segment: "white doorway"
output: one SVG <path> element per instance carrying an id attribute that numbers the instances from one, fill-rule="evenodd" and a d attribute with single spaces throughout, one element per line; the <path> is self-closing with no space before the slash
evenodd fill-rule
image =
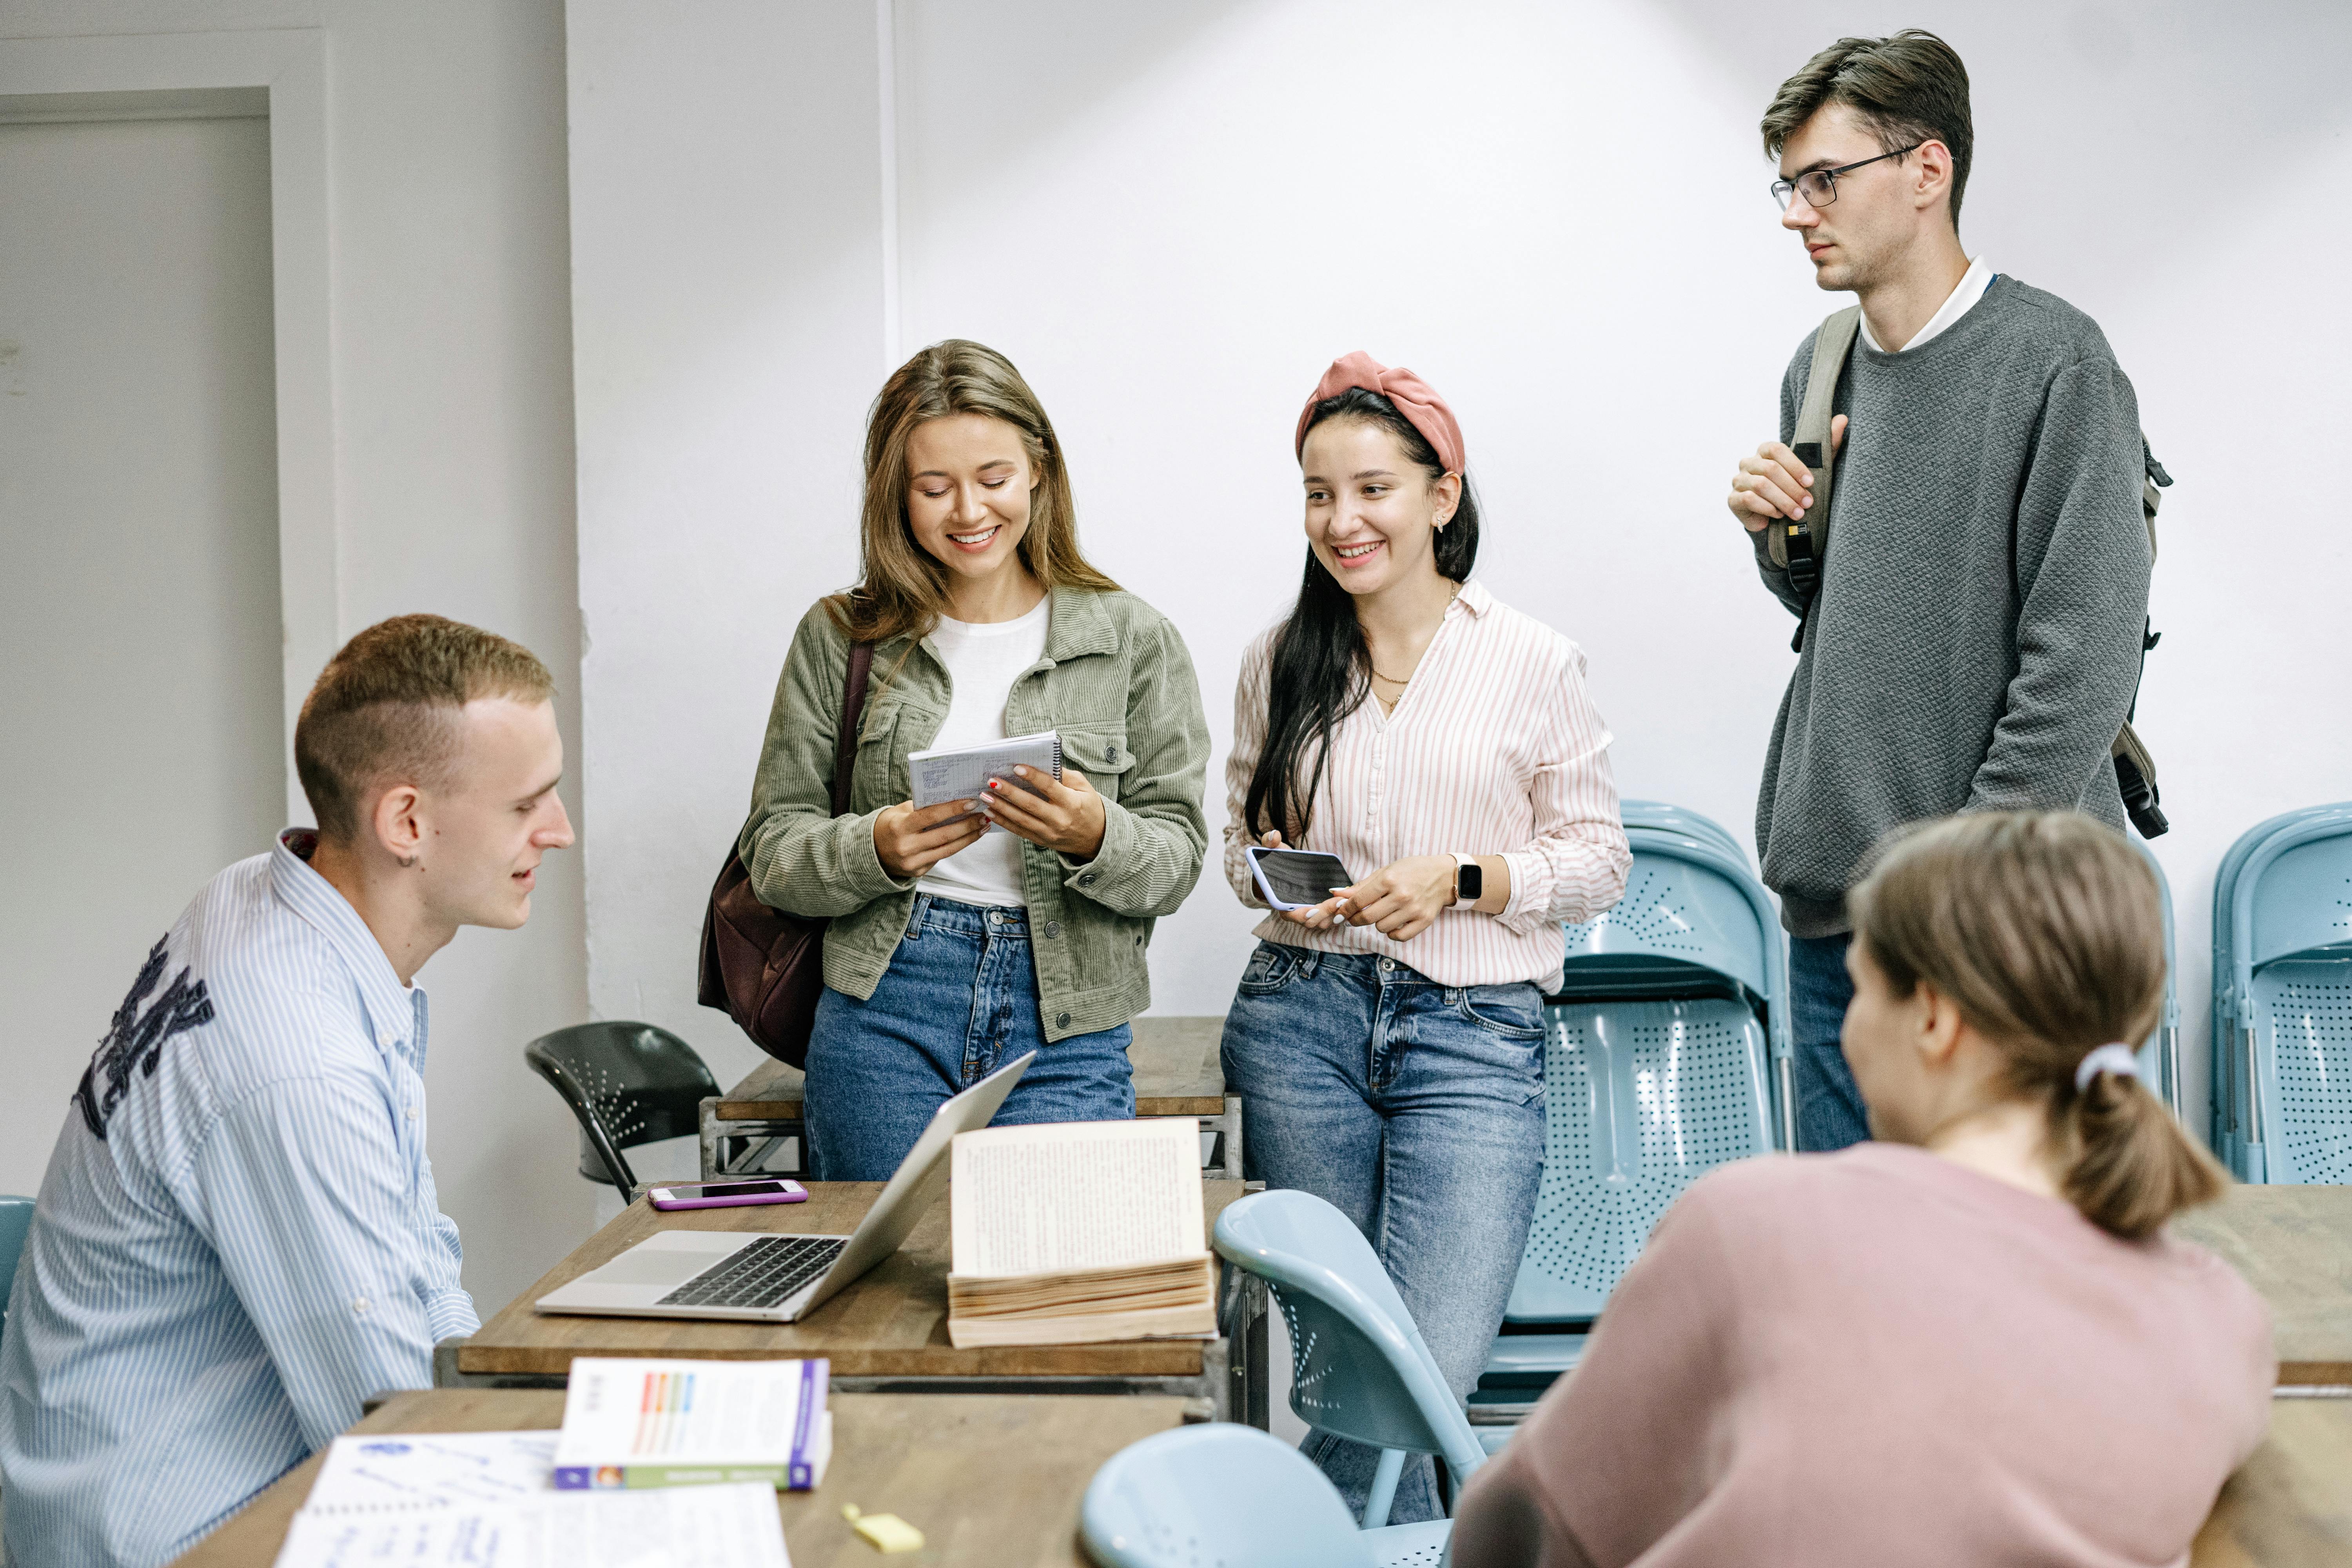
<path id="1" fill-rule="evenodd" d="M 267 849 L 286 803 L 268 120 L 243 117 L 115 118 L 0 123 L 0 1192 L 35 1193 L 76 1082 L 146 952 L 205 880 L 232 860 Z"/>

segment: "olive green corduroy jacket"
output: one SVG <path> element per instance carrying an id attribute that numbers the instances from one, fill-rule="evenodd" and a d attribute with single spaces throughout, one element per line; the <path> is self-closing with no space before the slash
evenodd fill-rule
<path id="1" fill-rule="evenodd" d="M 1004 718 L 1008 735 L 1057 731 L 1066 765 L 1084 774 L 1105 799 L 1106 834 L 1097 856 L 1083 862 L 1024 841 L 1022 864 L 1044 1035 L 1050 1041 L 1124 1024 L 1150 1004 L 1146 950 L 1156 917 L 1174 912 L 1196 884 L 1208 839 L 1202 803 L 1210 742 L 1195 674 L 1181 637 L 1166 619 L 1129 593 L 1054 590 L 1045 658 L 1013 681 Z M 755 892 L 769 906 L 801 917 L 829 917 L 823 951 L 825 984 L 861 1000 L 871 997 L 909 921 L 916 888 L 883 868 L 874 843 L 874 821 L 883 808 L 911 798 L 908 754 L 929 746 L 949 710 L 951 679 L 929 637 L 910 650 L 904 637 L 878 644 L 850 782 L 850 816 L 830 816 L 830 796 L 849 643 L 820 603 L 801 620 L 779 681 L 740 849 Z"/>

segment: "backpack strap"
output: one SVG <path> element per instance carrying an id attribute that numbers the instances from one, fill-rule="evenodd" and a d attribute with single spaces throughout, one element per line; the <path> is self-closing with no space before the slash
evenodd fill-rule
<path id="1" fill-rule="evenodd" d="M 1768 553 L 1773 564 L 1788 573 L 1793 590 L 1809 605 L 1819 588 L 1830 531 L 1834 452 L 1831 431 L 1833 397 L 1859 328 L 1861 308 L 1856 304 L 1831 314 L 1816 334 L 1806 390 L 1797 419 L 1791 450 L 1812 475 L 1812 503 L 1803 520 L 1776 520 L 1768 529 Z"/>
<path id="2" fill-rule="evenodd" d="M 873 658 L 873 644 L 861 642 L 851 645 L 845 674 L 842 718 L 837 735 L 836 753 L 832 787 L 832 815 L 837 817 L 848 814 L 851 777 Z"/>

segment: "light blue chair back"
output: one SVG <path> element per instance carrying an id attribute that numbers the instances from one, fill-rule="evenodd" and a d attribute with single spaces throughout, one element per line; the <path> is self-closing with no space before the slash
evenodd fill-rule
<path id="1" fill-rule="evenodd" d="M 1350 1219 L 1326 1201 L 1298 1191 L 1274 1191 L 1244 1196 L 1222 1212 L 1213 1229 L 1214 1249 L 1234 1265 L 1265 1279 L 1289 1331 L 1293 1355 L 1292 1409 L 1309 1425 L 1388 1452 L 1363 1521 L 1369 1526 L 1383 1523 L 1405 1453 L 1441 1455 L 1459 1487 L 1487 1457 L 1374 1251 Z"/>
<path id="2" fill-rule="evenodd" d="M 2295 812 L 2258 828 L 2259 843 L 2232 847 L 2226 900 L 2217 886 L 2215 932 L 2215 1120 L 2218 1144 L 2242 1181 L 2291 1184 L 2352 1182 L 2352 1100 L 2343 1087 L 2352 1077 L 2352 802 Z"/>
<path id="3" fill-rule="evenodd" d="M 1250 1426 L 1217 1423 L 1186 1426 L 1142 1439 L 1118 1453 L 1097 1471 L 1082 1500 L 1080 1537 L 1087 1556 L 1100 1568 L 1401 1568 L 1407 1564 L 1438 1568 L 1451 1527 L 1445 1522 L 1359 1531 L 1334 1487 L 1297 1449 Z"/>
<path id="4" fill-rule="evenodd" d="M 2168 877 L 2147 843 L 2134 839 L 2156 877 L 2161 897 L 2166 973 L 2164 1001 L 2158 1026 L 2137 1053 L 2142 1082 L 2157 1091 L 2168 1108 L 2178 1117 L 2181 1105 L 2179 1039 L 2181 1011 L 2179 999 L 2177 950 L 2174 909 Z"/>
<path id="5" fill-rule="evenodd" d="M 1713 843 L 1737 862 L 1746 865 L 1746 851 L 1726 828 L 1703 814 L 1670 803 L 1634 799 L 1621 800 L 1621 820 L 1627 828 L 1638 827 L 1677 833 Z"/>
<path id="6" fill-rule="evenodd" d="M 35 1201 L 32 1197 L 0 1196 L 0 1331 L 5 1329 L 8 1305 L 24 1246 L 35 1211 Z"/>
<path id="7" fill-rule="evenodd" d="M 1786 956 L 1776 911 L 1745 863 L 1708 838 L 1642 826 L 1664 813 L 1654 806 L 1646 818 L 1628 814 L 1633 863 L 1621 903 L 1594 921 L 1570 926 L 1561 992 L 1546 1005 L 1546 1157 L 1536 1216 L 1506 1318 L 1518 1325 L 1593 1319 L 1659 1218 L 1694 1178 L 1718 1164 L 1788 1146 L 1792 1100 L 1785 1087 L 1789 1036 Z M 1507 1338 L 1497 1349 L 1550 1357 L 1558 1347 L 1517 1347 Z"/>

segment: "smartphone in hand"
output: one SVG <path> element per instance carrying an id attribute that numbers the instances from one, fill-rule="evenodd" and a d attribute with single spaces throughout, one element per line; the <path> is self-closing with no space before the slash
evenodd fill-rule
<path id="1" fill-rule="evenodd" d="M 1244 852 L 1256 883 L 1270 907 L 1279 911 L 1307 908 L 1328 901 L 1336 889 L 1352 886 L 1355 880 L 1337 856 L 1327 853 L 1248 846 Z"/>

